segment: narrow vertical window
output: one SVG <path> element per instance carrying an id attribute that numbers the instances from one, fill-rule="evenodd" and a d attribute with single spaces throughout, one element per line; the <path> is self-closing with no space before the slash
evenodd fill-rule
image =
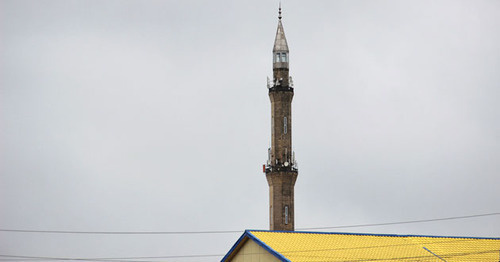
<path id="1" fill-rule="evenodd" d="M 280 62 L 280 53 L 276 53 L 276 62 Z"/>
<path id="2" fill-rule="evenodd" d="M 287 62 L 287 58 L 286 53 L 282 53 L 281 56 L 281 61 L 283 62 Z"/>
<path id="3" fill-rule="evenodd" d="M 284 117 L 283 122 L 283 130 L 284 134 L 287 134 L 287 117 Z"/>
<path id="4" fill-rule="evenodd" d="M 274 222 L 273 213 L 273 208 L 271 204 L 270 207 L 270 221 L 271 225 L 275 223 L 272 222 Z"/>
<path id="5" fill-rule="evenodd" d="M 285 205 L 284 210 L 285 220 L 285 224 L 288 224 L 289 222 L 289 216 L 288 212 L 289 213 L 288 207 L 289 206 Z"/>
<path id="6" fill-rule="evenodd" d="M 272 116 L 271 119 L 271 131 L 273 136 L 276 132 L 277 134 L 277 130 L 274 130 L 275 126 L 274 120 L 275 122 L 274 116 Z"/>

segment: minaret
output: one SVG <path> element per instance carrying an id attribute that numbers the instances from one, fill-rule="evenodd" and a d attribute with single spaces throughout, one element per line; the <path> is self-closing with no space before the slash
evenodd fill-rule
<path id="1" fill-rule="evenodd" d="M 279 7 L 278 26 L 273 51 L 273 78 L 272 82 L 268 80 L 268 87 L 271 104 L 271 146 L 268 150 L 268 159 L 267 164 L 264 169 L 270 190 L 270 230 L 294 231 L 294 186 L 298 173 L 294 153 L 292 150 L 292 127 L 291 104 L 294 92 L 293 89 L 293 84 L 289 75 L 289 51 L 281 19 L 281 7 Z"/>

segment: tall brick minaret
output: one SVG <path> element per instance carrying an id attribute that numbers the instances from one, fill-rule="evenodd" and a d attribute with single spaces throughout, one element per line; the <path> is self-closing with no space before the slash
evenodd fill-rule
<path id="1" fill-rule="evenodd" d="M 293 84 L 289 75 L 289 51 L 281 19 L 281 6 L 279 12 L 279 18 L 277 31 L 273 51 L 273 77 L 272 81 L 268 80 L 268 87 L 271 104 L 271 146 L 268 150 L 268 160 L 264 169 L 270 190 L 270 230 L 294 231 L 294 185 L 297 178 L 298 172 L 292 147 L 292 125 L 291 104 L 294 93 L 293 88 Z"/>

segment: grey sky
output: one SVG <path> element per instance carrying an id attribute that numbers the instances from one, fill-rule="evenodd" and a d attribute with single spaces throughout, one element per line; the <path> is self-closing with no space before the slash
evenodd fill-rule
<path id="1" fill-rule="evenodd" d="M 0 228 L 93 231 L 186 231 L 268 229 L 268 185 L 260 168 L 266 160 L 270 137 L 270 104 L 266 88 L 266 76 L 272 76 L 271 52 L 277 24 L 277 1 L 2 1 L 0 10 Z M 296 186 L 296 228 L 303 228 L 398 221 L 499 212 L 500 156 L 500 59 L 500 1 L 299 1 L 283 0 L 283 24 L 290 49 L 290 70 L 296 88 L 293 106 L 293 142 L 300 170 Z M 114 236 L 0 233 L 0 254 L 59 257 L 115 257 L 225 254 L 241 234 L 196 235 Z M 347 229 L 343 231 L 410 234 L 483 236 L 500 236 L 499 216 L 434 223 Z M 215 258 L 165 259 L 161 261 L 219 261 Z"/>

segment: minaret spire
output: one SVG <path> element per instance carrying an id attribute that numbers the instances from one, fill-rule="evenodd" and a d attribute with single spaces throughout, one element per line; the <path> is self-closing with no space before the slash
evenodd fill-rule
<path id="1" fill-rule="evenodd" d="M 282 86 L 288 86 L 289 74 L 288 75 L 289 67 L 289 50 L 281 18 L 282 18 L 281 13 L 281 4 L 280 2 L 279 10 L 278 23 L 273 50 L 273 74 L 274 82 L 279 81 Z"/>
<path id="2" fill-rule="evenodd" d="M 275 41 L 273 49 L 273 52 L 280 51 L 282 51 L 289 52 L 287 42 L 285 35 L 284 30 L 281 19 L 282 18 L 281 13 L 281 6 L 279 9 L 279 14 L 278 18 L 279 18 L 277 30 L 276 34 Z"/>

